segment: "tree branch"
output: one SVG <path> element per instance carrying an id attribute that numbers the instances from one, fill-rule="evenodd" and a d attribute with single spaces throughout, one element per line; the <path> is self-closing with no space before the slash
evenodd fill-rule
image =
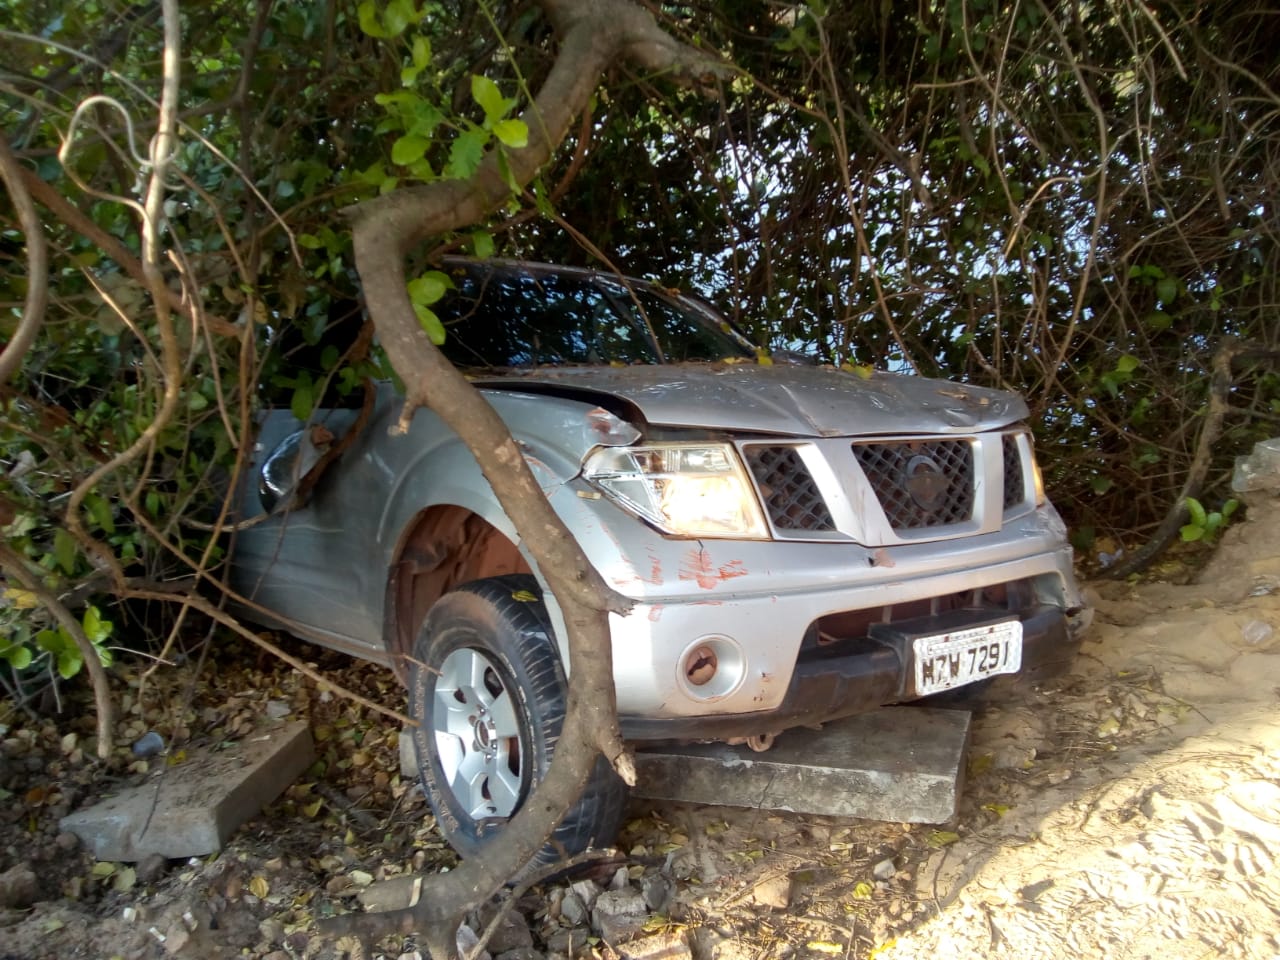
<path id="1" fill-rule="evenodd" d="M 24 185 L 34 199 L 66 225 L 89 241 L 117 264 L 131 279 L 146 287 L 147 282 L 141 261 L 122 243 L 97 225 L 85 214 L 49 184 L 27 169 L 19 168 Z M 164 295 L 171 310 L 188 319 L 195 319 L 195 312 L 192 306 L 166 286 Z M 201 315 L 212 332 L 220 336 L 239 337 L 241 332 L 235 325 L 225 320 Z"/>
<path id="2" fill-rule="evenodd" d="M 0 137 L 0 177 L 4 182 L 13 203 L 27 245 L 27 290 L 22 318 L 15 333 L 0 353 L 0 385 L 6 383 L 20 367 L 24 357 L 34 342 L 44 322 L 48 296 L 48 253 L 42 225 L 29 192 L 26 187 L 22 169 L 5 138 Z"/>
<path id="3" fill-rule="evenodd" d="M 415 906 L 396 912 L 342 916 L 324 925 L 325 932 L 371 940 L 396 931 L 418 930 L 434 953 L 451 953 L 460 916 L 493 893 L 530 860 L 577 798 L 601 752 L 629 783 L 635 774 L 618 730 L 608 615 L 628 613 L 632 602 L 612 590 L 584 556 L 576 540 L 544 496 L 505 424 L 480 393 L 448 362 L 419 326 L 406 291 L 405 256 L 427 237 L 481 221 L 510 197 L 497 148 L 490 150 L 471 179 L 440 182 L 393 192 L 350 209 L 356 262 L 369 310 L 388 356 L 406 386 L 406 400 L 399 427 L 405 431 L 417 407 L 427 406 L 466 443 L 562 610 L 567 630 L 570 680 L 565 723 L 547 776 L 504 829 L 502 841 L 447 875 L 424 878 L 424 894 Z M 605 69 L 621 58 L 680 79 L 699 79 L 723 71 L 722 64 L 664 34 L 648 12 L 624 0 L 541 0 L 561 43 L 558 55 L 534 102 L 521 114 L 529 130 L 528 146 L 506 152 L 507 169 L 518 187 L 529 183 L 563 140 L 575 118 L 585 109 Z"/>
<path id="4" fill-rule="evenodd" d="M 1186 477 L 1176 500 L 1146 544 L 1131 555 L 1102 572 L 1109 579 L 1123 579 L 1150 566 L 1172 542 L 1189 515 L 1187 500 L 1198 496 L 1207 477 L 1214 445 L 1222 433 L 1223 421 L 1229 409 L 1229 394 L 1233 382 L 1232 365 L 1237 357 L 1260 351 L 1267 353 L 1258 343 L 1241 343 L 1233 337 L 1227 337 L 1213 357 L 1207 410 L 1197 439 L 1196 450 Z"/>
<path id="5" fill-rule="evenodd" d="M 85 634 L 81 624 L 53 592 L 31 573 L 22 557 L 6 543 L 0 542 L 0 567 L 8 576 L 34 595 L 64 631 L 71 637 L 80 653 L 82 661 L 90 676 L 94 693 L 98 737 L 97 754 L 100 759 L 107 760 L 113 748 L 113 710 L 109 682 L 97 650 Z"/>

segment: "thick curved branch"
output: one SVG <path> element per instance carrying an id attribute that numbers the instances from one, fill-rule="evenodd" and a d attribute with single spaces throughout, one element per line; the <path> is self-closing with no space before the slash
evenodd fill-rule
<path id="1" fill-rule="evenodd" d="M 478 222 L 499 207 L 511 194 L 496 151 L 490 151 L 470 180 L 440 182 L 387 194 L 350 210 L 356 263 L 369 309 L 388 357 L 406 385 L 406 402 L 399 427 L 405 430 L 417 407 L 426 406 L 465 441 L 562 609 L 567 630 L 570 680 L 565 721 L 548 775 L 504 829 L 503 841 L 446 875 L 424 878 L 424 894 L 413 908 L 381 914 L 348 915 L 326 923 L 325 932 L 368 940 L 399 931 L 417 930 L 436 954 L 452 954 L 454 933 L 462 913 L 494 892 L 529 861 L 579 795 L 600 753 L 604 754 L 627 780 L 635 777 L 618 730 L 608 614 L 626 614 L 632 603 L 605 584 L 542 492 L 503 421 L 478 391 L 449 363 L 419 327 L 406 291 L 405 256 L 427 237 Z M 519 187 L 529 183 L 565 137 L 575 117 L 585 109 L 604 71 L 620 58 L 685 79 L 719 73 L 721 64 L 665 35 L 648 12 L 624 0 L 543 0 L 542 6 L 560 38 L 560 50 L 546 81 L 522 117 L 530 130 L 528 146 L 506 153 L 508 170 Z"/>
<path id="2" fill-rule="evenodd" d="M 0 352 L 0 385 L 6 383 L 20 367 L 23 359 L 35 340 L 43 324 L 48 299 L 48 253 L 42 225 L 23 177 L 23 172 L 6 139 L 0 136 L 0 175 L 12 200 L 27 245 L 27 290 L 22 318 L 13 336 Z"/>
<path id="3" fill-rule="evenodd" d="M 130 446 L 96 469 L 77 484 L 66 504 L 66 520 L 69 531 L 105 567 L 111 570 L 117 584 L 124 582 L 123 571 L 116 556 L 84 528 L 80 508 L 85 498 L 104 477 L 137 459 L 172 420 L 182 394 L 182 372 L 179 342 L 174 327 L 168 287 L 161 269 L 161 240 L 166 173 L 176 145 L 176 116 L 179 92 L 180 62 L 180 27 L 177 0 L 162 0 L 164 24 L 163 85 L 157 132 L 151 141 L 151 173 L 147 187 L 142 224 L 142 272 L 154 302 L 161 349 L 163 393 L 156 415 Z"/>

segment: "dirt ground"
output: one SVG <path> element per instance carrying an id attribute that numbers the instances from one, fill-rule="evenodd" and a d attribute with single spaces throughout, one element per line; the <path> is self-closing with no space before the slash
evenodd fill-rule
<path id="1" fill-rule="evenodd" d="M 490 948 L 515 960 L 554 956 L 629 956 L 638 950 L 610 941 L 576 904 L 610 884 L 645 896 L 642 938 L 671 940 L 698 960 L 810 957 L 881 958 L 1278 958 L 1280 950 L 1280 504 L 1255 506 L 1248 521 L 1227 532 L 1218 554 L 1194 584 L 1094 584 L 1095 619 L 1075 671 L 1046 689 L 997 690 L 1000 699 L 977 706 L 964 798 L 956 823 L 933 828 L 633 801 L 617 858 L 571 889 L 566 883 L 535 889 L 520 901 L 506 941 Z M 398 777 L 393 726 L 276 664 L 242 651 L 191 681 L 194 665 L 130 684 L 119 730 L 125 744 L 106 772 L 84 754 L 92 720 L 33 719 L 6 706 L 0 721 L 0 904 L 0 958 L 336 957 L 337 951 L 316 934 L 315 918 L 358 908 L 358 894 L 383 879 L 451 864 L 415 786 Z M 249 731 L 267 708 L 310 719 L 321 758 L 307 776 L 242 830 L 219 856 L 182 863 L 97 864 L 57 828 L 57 818 L 110 786 L 182 761 L 182 749 Z M 401 696 L 386 673 L 307 648 L 319 668 L 372 697 L 396 706 Z M 167 756 L 139 762 L 126 746 L 153 728 L 172 744 Z M 410 937 L 383 943 L 381 957 L 415 957 Z"/>

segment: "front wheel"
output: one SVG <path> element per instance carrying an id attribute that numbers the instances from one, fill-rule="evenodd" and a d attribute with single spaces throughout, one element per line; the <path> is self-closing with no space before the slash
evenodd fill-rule
<path id="1" fill-rule="evenodd" d="M 477 856 L 546 776 L 564 722 L 566 681 L 536 580 L 529 575 L 511 575 L 472 582 L 447 593 L 431 610 L 416 640 L 408 677 L 410 715 L 419 725 L 412 733 L 425 793 L 444 837 L 463 858 Z M 627 787 L 600 756 L 580 799 L 529 865 L 534 869 L 613 840 L 623 815 Z"/>

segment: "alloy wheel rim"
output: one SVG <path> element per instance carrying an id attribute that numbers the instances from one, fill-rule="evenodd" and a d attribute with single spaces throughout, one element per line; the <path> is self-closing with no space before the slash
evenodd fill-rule
<path id="1" fill-rule="evenodd" d="M 437 754 L 447 787 L 461 808 L 474 820 L 511 816 L 519 804 L 525 769 L 519 716 L 507 682 L 493 661 L 480 650 L 461 648 L 450 653 L 441 665 L 434 692 L 433 730 Z"/>

